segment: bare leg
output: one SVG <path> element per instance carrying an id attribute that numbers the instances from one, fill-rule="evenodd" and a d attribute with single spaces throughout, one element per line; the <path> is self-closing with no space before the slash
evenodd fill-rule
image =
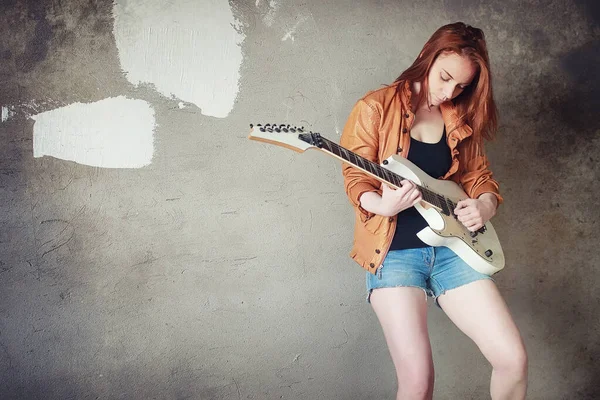
<path id="1" fill-rule="evenodd" d="M 440 306 L 457 327 L 474 341 L 493 368 L 490 387 L 491 396 L 493 400 L 520 400 L 525 398 L 527 389 L 527 354 L 520 334 L 511 316 L 507 306 L 493 281 L 489 280 L 479 280 L 448 291 L 438 299 Z"/>
<path id="2" fill-rule="evenodd" d="M 427 327 L 427 310 L 426 295 L 422 289 L 413 287 L 375 288 L 371 295 L 371 303 L 383 329 L 384 334 L 392 359 L 396 369 L 398 384 L 397 400 L 432 399 L 434 380 L 434 373 L 432 357 Z"/>

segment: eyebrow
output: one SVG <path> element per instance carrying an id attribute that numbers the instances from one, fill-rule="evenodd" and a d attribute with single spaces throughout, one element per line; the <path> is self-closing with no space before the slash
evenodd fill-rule
<path id="1" fill-rule="evenodd" d="M 446 70 L 442 68 L 442 69 L 450 78 L 454 80 L 454 79 L 451 74 L 447 73 L 449 72 L 447 71 Z M 470 82 L 468 83 L 460 83 L 460 85 L 464 85 L 467 86 L 471 83 Z"/>

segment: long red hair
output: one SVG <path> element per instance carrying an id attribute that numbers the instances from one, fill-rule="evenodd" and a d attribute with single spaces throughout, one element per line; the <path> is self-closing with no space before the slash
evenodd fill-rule
<path id="1" fill-rule="evenodd" d="M 477 71 L 474 78 L 469 86 L 453 100 L 459 117 L 459 124 L 467 124 L 473 129 L 474 137 L 478 139 L 484 138 L 490 140 L 494 138 L 497 130 L 497 109 L 493 97 L 492 80 L 486 43 L 482 30 L 460 22 L 443 26 L 437 30 L 425 44 L 419 56 L 408 69 L 399 76 L 395 81 L 421 82 L 421 89 L 417 100 L 417 104 L 427 101 L 425 93 L 428 93 L 428 77 L 431 67 L 438 56 L 445 52 L 452 52 L 470 59 L 476 67 Z M 398 85 L 399 91 L 404 85 Z"/>

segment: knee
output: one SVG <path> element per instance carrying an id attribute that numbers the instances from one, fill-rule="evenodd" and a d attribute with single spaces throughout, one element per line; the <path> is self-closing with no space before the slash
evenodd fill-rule
<path id="1" fill-rule="evenodd" d="M 420 365 L 414 364 L 412 365 L 405 365 L 402 369 L 398 371 L 397 377 L 398 381 L 398 390 L 399 398 L 422 399 L 430 398 L 433 386 L 434 374 L 432 365 L 422 364 Z"/>
<path id="2" fill-rule="evenodd" d="M 528 367 L 528 356 L 524 345 L 514 346 L 504 352 L 492 362 L 492 367 L 498 372 L 512 375 L 519 378 L 526 378 Z"/>

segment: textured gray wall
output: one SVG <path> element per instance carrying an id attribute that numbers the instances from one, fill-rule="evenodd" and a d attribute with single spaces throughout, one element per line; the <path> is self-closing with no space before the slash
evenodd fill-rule
<path id="1" fill-rule="evenodd" d="M 348 258 L 354 217 L 343 191 L 339 164 L 318 152 L 302 154 L 246 140 L 249 122 L 300 123 L 336 141 L 352 105 L 366 91 L 392 81 L 411 62 L 427 38 L 439 25 L 460 20 L 482 28 L 487 35 L 501 120 L 500 135 L 487 149 L 506 201 L 495 221 L 509 264 L 496 279 L 524 336 L 530 355 L 530 399 L 598 399 L 600 390 L 592 381 L 600 376 L 599 259 L 597 252 L 600 140 L 599 106 L 600 8 L 597 1 L 492 0 L 398 1 L 281 1 L 272 27 L 262 23 L 269 5 L 251 0 L 231 2 L 235 14 L 244 24 L 242 79 L 236 106 L 227 119 L 205 118 L 197 108 L 178 110 L 176 101 L 164 98 L 147 85 L 135 89 L 122 75 L 114 42 L 110 0 L 2 0 L 0 7 L 0 105 L 22 105 L 21 113 L 0 126 L 0 399 L 166 398 L 173 399 L 340 399 L 393 398 L 396 379 L 379 325 L 364 298 L 364 272 Z M 100 169 L 32 154 L 32 121 L 22 116 L 76 102 L 89 102 L 122 94 L 146 100 L 157 110 L 156 153 L 151 166 L 134 170 Z M 436 368 L 436 399 L 479 399 L 488 397 L 489 365 L 472 345 L 430 301 L 430 329 Z M 299 21 L 294 41 L 281 39 Z"/>

